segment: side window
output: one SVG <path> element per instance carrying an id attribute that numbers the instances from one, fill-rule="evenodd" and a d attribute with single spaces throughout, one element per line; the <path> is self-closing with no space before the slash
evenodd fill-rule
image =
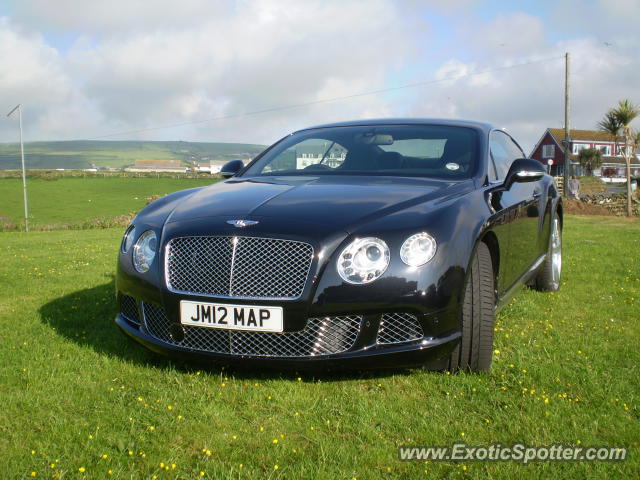
<path id="1" fill-rule="evenodd" d="M 515 159 L 525 157 L 525 155 L 517 144 L 505 133 L 498 131 L 491 132 L 490 145 L 491 155 L 493 159 L 495 166 L 497 178 L 494 179 L 497 181 L 503 181 L 505 178 L 512 163 Z"/>

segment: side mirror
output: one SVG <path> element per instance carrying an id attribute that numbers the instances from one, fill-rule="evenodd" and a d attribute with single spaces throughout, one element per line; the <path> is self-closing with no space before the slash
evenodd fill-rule
<path id="1" fill-rule="evenodd" d="M 546 169 L 544 165 L 536 160 L 524 158 L 520 158 L 515 160 L 512 164 L 505 179 L 504 186 L 507 190 L 511 187 L 513 183 L 519 182 L 517 183 L 531 182 L 539 180 L 546 174 Z"/>
<path id="2" fill-rule="evenodd" d="M 243 162 L 240 160 L 232 160 L 223 165 L 221 169 L 221 174 L 224 178 L 228 178 L 232 177 L 238 173 L 244 166 Z"/>

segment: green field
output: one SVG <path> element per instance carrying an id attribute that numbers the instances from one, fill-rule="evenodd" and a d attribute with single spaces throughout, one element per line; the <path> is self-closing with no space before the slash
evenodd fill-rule
<path id="1" fill-rule="evenodd" d="M 30 225 L 36 229 L 65 224 L 81 225 L 94 219 L 107 219 L 139 211 L 147 203 L 147 199 L 153 195 L 162 195 L 183 189 L 207 185 L 219 180 L 208 175 L 197 179 L 185 178 L 145 178 L 103 177 L 90 175 L 85 178 L 80 177 L 74 178 L 65 177 L 52 179 L 34 178 L 28 180 L 28 194 L 30 213 Z M 0 227 L 7 221 L 15 225 L 22 225 L 24 216 L 21 178 L 2 178 L 0 182 Z"/>
<path id="2" fill-rule="evenodd" d="M 167 141 L 62 141 L 58 142 L 29 142 L 25 144 L 25 161 L 27 169 L 52 169 L 56 168 L 77 169 L 89 168 L 93 165 L 100 167 L 123 167 L 131 165 L 138 159 L 157 160 L 180 160 L 186 164 L 196 161 L 206 161 L 202 158 L 231 159 L 230 155 L 245 154 L 252 157 L 263 150 L 265 146 L 252 144 Z M 19 143 L 0 143 L 0 169 L 21 169 Z"/>
<path id="3" fill-rule="evenodd" d="M 149 352 L 120 334 L 114 325 L 114 268 L 121 229 L 19 233 L 0 233 L 0 324 L 4 333 L 0 351 L 0 387 L 3 395 L 0 413 L 0 478 L 127 479 L 265 479 L 389 479 L 638 478 L 640 429 L 639 381 L 640 307 L 640 223 L 614 218 L 569 216 L 565 228 L 565 275 L 561 291 L 555 295 L 524 290 L 498 315 L 493 370 L 487 374 L 447 374 L 417 370 L 315 376 L 302 372 L 235 371 L 173 362 Z M 626 462 L 517 464 L 512 462 L 406 463 L 398 461 L 398 445 L 448 445 L 461 440 L 474 445 L 525 443 L 535 445 L 562 443 L 589 446 L 630 446 Z"/>

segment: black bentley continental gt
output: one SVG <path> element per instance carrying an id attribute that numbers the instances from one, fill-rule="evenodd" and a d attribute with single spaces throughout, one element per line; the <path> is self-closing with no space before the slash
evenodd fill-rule
<path id="1" fill-rule="evenodd" d="M 124 332 L 153 351 L 178 357 L 257 366 L 353 368 L 437 365 L 449 369 L 487 370 L 491 364 L 495 312 L 525 283 L 545 291 L 559 290 L 561 271 L 562 202 L 554 183 L 542 164 L 527 157 L 510 135 L 487 124 L 463 121 L 415 119 L 388 119 L 331 124 L 296 131 L 269 147 L 246 166 L 235 160 L 223 166 L 224 181 L 167 195 L 144 208 L 125 232 L 119 255 L 116 286 L 119 311 L 115 322 Z"/>

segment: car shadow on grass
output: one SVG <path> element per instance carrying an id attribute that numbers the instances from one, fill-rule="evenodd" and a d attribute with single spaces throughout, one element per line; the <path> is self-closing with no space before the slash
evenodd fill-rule
<path id="1" fill-rule="evenodd" d="M 193 362 L 170 358 L 150 351 L 121 332 L 113 321 L 118 313 L 115 298 L 115 283 L 113 277 L 110 282 L 92 288 L 84 289 L 56 299 L 42 306 L 39 311 L 42 322 L 67 339 L 81 346 L 90 348 L 102 355 L 119 358 L 123 361 L 143 366 L 151 366 L 155 369 L 169 369 L 189 373 L 197 371 L 204 371 L 214 375 L 224 375 L 246 380 L 287 379 L 294 381 L 301 377 L 307 380 L 335 381 L 385 377 L 411 374 L 409 369 L 388 370 L 344 371 L 304 371 L 267 369 L 258 371 L 240 366 L 211 363 Z"/>
<path id="2" fill-rule="evenodd" d="M 113 278 L 107 283 L 91 288 L 80 290 L 58 298 L 42 306 L 39 310 L 41 321 L 50 327 L 63 337 L 84 347 L 88 347 L 100 354 L 119 358 L 127 362 L 158 367 L 163 364 L 170 365 L 166 358 L 154 356 L 144 348 L 137 348 L 136 344 L 119 331 L 114 322 L 117 312 L 115 297 L 115 282 Z"/>

